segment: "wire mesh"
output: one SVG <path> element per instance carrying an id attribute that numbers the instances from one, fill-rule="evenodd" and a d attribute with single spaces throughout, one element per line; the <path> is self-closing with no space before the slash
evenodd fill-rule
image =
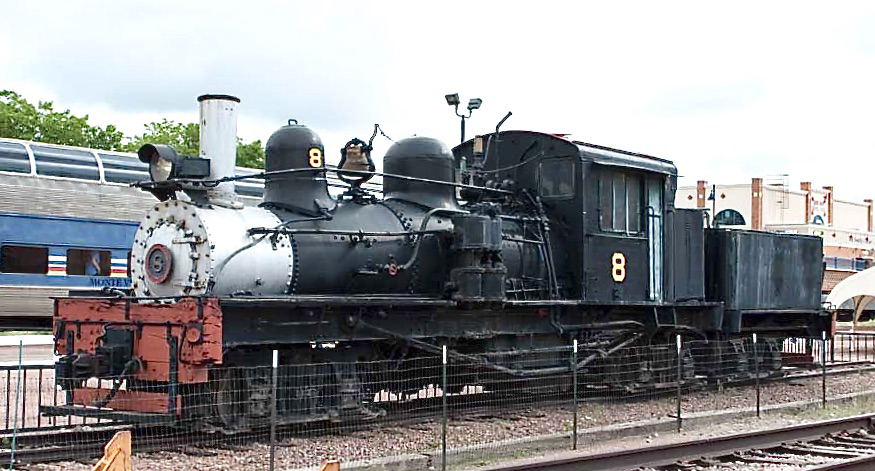
<path id="1" fill-rule="evenodd" d="M 828 361 L 835 362 L 859 362 L 871 361 L 875 360 L 875 332 L 842 332 L 837 334 L 828 343 Z"/>
<path id="2" fill-rule="evenodd" d="M 127 380 L 114 387 L 112 381 L 67 382 L 75 391 L 60 388 L 51 366 L 25 365 L 0 369 L 0 405 L 6 414 L 3 435 L 7 447 L 17 423 L 17 460 L 29 460 L 49 439 L 55 450 L 50 459 L 92 460 L 116 429 L 134 428 L 135 464 L 144 469 L 160 469 L 181 458 L 202 468 L 270 469 L 271 423 L 276 423 L 274 469 L 310 468 L 327 459 L 338 459 L 346 465 L 406 459 L 409 468 L 441 468 L 442 404 L 447 399 L 447 460 L 450 466 L 471 465 L 571 449 L 576 422 L 578 448 L 587 449 L 604 438 L 608 426 L 677 422 L 678 397 L 683 420 L 718 411 L 755 409 L 758 394 L 763 414 L 773 413 L 776 406 L 819 401 L 825 389 L 828 401 L 853 401 L 869 408 L 875 379 L 872 364 L 860 364 L 873 355 L 866 336 L 841 335 L 825 342 L 818 339 L 749 338 L 718 341 L 684 337 L 680 357 L 675 342 L 623 346 L 602 338 L 581 339 L 576 355 L 571 345 L 535 346 L 531 348 L 482 353 L 450 350 L 444 384 L 441 354 L 426 353 L 380 361 L 351 361 L 343 355 L 333 362 L 309 363 L 282 356 L 274 389 L 272 367 L 216 367 L 205 384 L 174 384 Z M 48 415 L 45 406 L 60 406 L 77 403 L 77 415 Z M 146 418 L 172 419 L 173 424 L 145 423 Z M 89 469 L 70 461 L 63 469 Z M 270 408 L 276 396 L 276 419 Z"/>
<path id="3" fill-rule="evenodd" d="M 34 364 L 22 364 L 20 370 L 17 365 L 0 365 L 0 409 L 5 413 L 0 434 L 9 434 L 15 429 L 22 432 L 77 426 L 104 424 L 108 421 L 88 417 L 66 416 L 48 416 L 39 412 L 41 407 L 63 404 L 65 400 L 65 393 L 55 386 L 54 365 Z M 91 380 L 96 385 L 98 380 Z M 16 404 L 16 393 L 18 397 Z"/>
<path id="4" fill-rule="evenodd" d="M 538 348 L 521 351 L 487 353 L 468 359 L 451 360 L 448 365 L 449 423 L 447 442 L 451 462 L 487 461 L 493 459 L 492 454 L 506 447 L 513 447 L 517 457 L 527 449 L 523 442 L 551 438 L 569 447 L 568 434 L 571 430 L 571 403 L 572 397 L 571 350 L 567 345 L 549 348 Z"/>

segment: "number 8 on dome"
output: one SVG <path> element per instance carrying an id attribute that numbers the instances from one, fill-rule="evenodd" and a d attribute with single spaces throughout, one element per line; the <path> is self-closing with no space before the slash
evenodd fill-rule
<path id="1" fill-rule="evenodd" d="M 322 151 L 318 148 L 311 148 L 309 151 L 309 158 L 308 163 L 310 167 L 314 168 L 318 168 L 322 167 L 323 162 L 322 157 Z"/>

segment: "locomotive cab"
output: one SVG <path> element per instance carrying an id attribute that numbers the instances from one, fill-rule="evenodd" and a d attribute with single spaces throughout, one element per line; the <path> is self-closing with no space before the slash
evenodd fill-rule
<path id="1" fill-rule="evenodd" d="M 581 261 L 585 299 L 609 303 L 621 301 L 662 303 L 674 301 L 670 291 L 671 267 L 665 261 L 672 260 L 670 247 L 665 242 L 670 239 L 670 229 L 674 214 L 673 206 L 676 169 L 670 162 L 655 158 L 583 143 L 577 143 L 585 169 L 585 194 L 583 236 L 584 253 Z"/>
<path id="2" fill-rule="evenodd" d="M 675 301 L 677 292 L 683 300 L 700 300 L 704 298 L 702 226 L 701 213 L 682 215 L 685 246 L 676 248 L 666 241 L 674 240 L 675 211 L 673 205 L 677 174 L 675 166 L 671 162 L 653 157 L 570 140 L 561 136 L 525 131 L 509 131 L 473 139 L 453 149 L 459 166 L 468 169 L 468 181 L 488 187 L 520 193 L 542 208 L 550 222 L 549 232 L 553 263 L 560 297 L 610 304 L 647 303 L 661 304 Z M 687 268 L 679 288 L 674 285 L 676 265 Z M 482 141 L 486 141 L 485 150 L 480 151 Z"/>

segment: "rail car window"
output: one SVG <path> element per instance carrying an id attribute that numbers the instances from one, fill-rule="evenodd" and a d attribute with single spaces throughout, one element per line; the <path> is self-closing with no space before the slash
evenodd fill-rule
<path id="1" fill-rule="evenodd" d="M 23 144 L 0 142 L 0 171 L 24 173 L 30 173 L 31 167 L 27 152 Z"/>
<path id="2" fill-rule="evenodd" d="M 108 251 L 89 249 L 71 249 L 67 251 L 67 275 L 74 275 L 101 276 L 109 276 L 111 272 L 111 253 Z"/>
<path id="3" fill-rule="evenodd" d="M 259 197 L 263 196 L 264 188 L 264 182 L 263 178 L 254 178 L 250 179 L 240 180 L 235 183 L 235 190 L 237 194 L 248 196 Z M 237 169 L 236 172 L 238 176 L 255 174 L 257 172 L 253 170 L 243 170 Z"/>
<path id="4" fill-rule="evenodd" d="M 149 180 L 148 165 L 140 161 L 137 157 L 111 154 L 97 153 L 103 163 L 104 177 L 107 182 L 120 183 L 130 183 Z"/>
<path id="5" fill-rule="evenodd" d="M 0 248 L 0 272 L 11 273 L 46 274 L 48 271 L 48 249 L 44 247 L 18 246 L 12 245 L 5 245 Z"/>
<path id="6" fill-rule="evenodd" d="M 96 159 L 91 152 L 73 149 L 56 148 L 36 145 L 32 145 L 36 166 L 37 173 L 41 175 L 75 178 L 91 180 L 99 180 L 99 172 Z"/>
<path id="7" fill-rule="evenodd" d="M 637 175 L 618 172 L 605 171 L 600 174 L 599 185 L 599 200 L 600 228 L 605 231 L 618 232 L 637 234 L 642 232 L 642 194 L 643 179 Z"/>
<path id="8" fill-rule="evenodd" d="M 539 165 L 540 196 L 546 198 L 558 199 L 572 197 L 575 191 L 574 186 L 574 161 L 570 159 L 561 158 L 545 159 Z"/>

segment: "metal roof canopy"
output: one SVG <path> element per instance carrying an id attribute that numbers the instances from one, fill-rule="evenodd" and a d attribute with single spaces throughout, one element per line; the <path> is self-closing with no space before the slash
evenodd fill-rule
<path id="1" fill-rule="evenodd" d="M 853 327 L 855 328 L 860 315 L 863 311 L 875 298 L 875 267 L 871 267 L 848 277 L 837 284 L 826 298 L 826 302 L 835 307 L 837 307 L 849 300 L 853 300 L 854 306 Z"/>

